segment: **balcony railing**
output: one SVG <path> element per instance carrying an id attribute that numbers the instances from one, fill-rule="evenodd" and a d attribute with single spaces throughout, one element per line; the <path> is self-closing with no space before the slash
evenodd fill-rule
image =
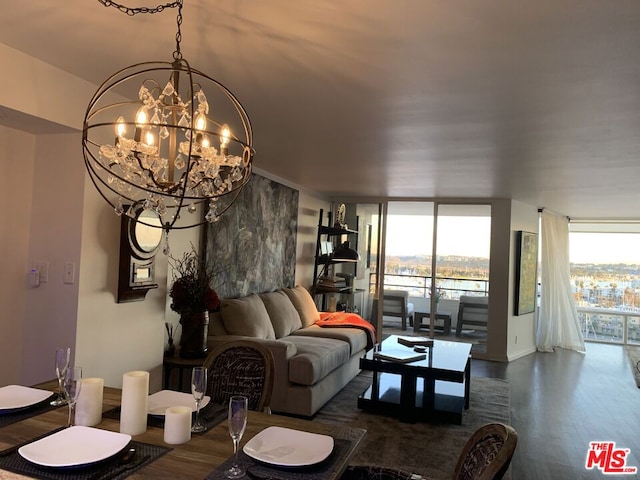
<path id="1" fill-rule="evenodd" d="M 581 329 L 585 341 L 623 344 L 640 345 L 640 312 L 630 312 L 611 309 L 577 307 Z"/>
<path id="2" fill-rule="evenodd" d="M 640 345 L 640 312 L 631 312 L 612 309 L 578 307 L 579 320 L 582 333 L 585 341 L 623 344 Z M 488 295 L 489 281 L 484 279 L 444 277 L 438 277 L 437 282 L 439 287 L 444 294 L 444 298 L 457 299 L 462 295 Z M 428 298 L 431 284 L 431 277 L 427 276 L 400 274 L 385 274 L 385 289 L 409 291 L 410 296 Z"/>
<path id="3" fill-rule="evenodd" d="M 453 299 L 458 299 L 462 295 L 472 295 L 487 296 L 489 283 L 488 279 L 450 277 L 442 277 L 438 276 L 437 281 L 438 288 L 443 294 L 442 298 Z M 390 290 L 401 290 L 408 291 L 410 296 L 428 298 L 431 285 L 431 277 L 427 276 L 400 274 L 385 274 L 385 281 L 384 288 Z"/>

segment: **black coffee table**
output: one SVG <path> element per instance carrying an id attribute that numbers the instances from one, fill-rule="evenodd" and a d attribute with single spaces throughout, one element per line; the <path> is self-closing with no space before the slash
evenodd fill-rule
<path id="1" fill-rule="evenodd" d="M 358 407 L 372 412 L 396 416 L 402 421 L 409 422 L 423 421 L 444 422 L 461 424 L 463 410 L 469 408 L 470 366 L 471 345 L 466 343 L 434 340 L 434 346 L 428 349 L 426 359 L 407 363 L 383 360 L 374 358 L 374 353 L 378 351 L 385 353 L 397 351 L 413 352 L 412 348 L 398 343 L 398 335 L 392 335 L 367 353 L 360 361 L 360 369 L 373 371 L 373 383 L 358 399 Z"/>

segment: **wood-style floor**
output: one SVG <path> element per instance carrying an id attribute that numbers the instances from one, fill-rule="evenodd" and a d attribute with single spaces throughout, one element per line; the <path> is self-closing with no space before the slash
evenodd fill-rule
<path id="1" fill-rule="evenodd" d="M 535 353 L 506 364 L 479 360 L 472 360 L 472 382 L 474 376 L 501 378 L 509 381 L 511 386 L 511 423 L 520 437 L 512 463 L 511 480 L 632 479 L 640 479 L 640 389 L 636 387 L 624 349 L 620 346 L 588 343 L 586 354 L 560 349 L 553 353 Z M 615 441 L 617 447 L 630 449 L 626 466 L 638 466 L 638 475 L 605 475 L 599 470 L 586 470 L 585 463 L 590 441 Z"/>

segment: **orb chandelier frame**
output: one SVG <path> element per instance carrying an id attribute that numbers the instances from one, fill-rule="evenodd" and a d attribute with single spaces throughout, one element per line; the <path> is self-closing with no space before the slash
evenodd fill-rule
<path id="1" fill-rule="evenodd" d="M 177 8 L 176 48 L 171 62 L 145 62 L 132 65 L 113 74 L 102 83 L 88 104 L 83 126 L 82 142 L 85 165 L 94 185 L 104 200 L 112 206 L 118 215 L 125 213 L 134 221 L 165 230 L 190 228 L 217 221 L 236 199 L 252 174 L 254 153 L 251 122 L 242 104 L 224 85 L 191 66 L 182 56 L 180 49 L 183 0 L 148 8 L 130 8 L 108 0 L 97 0 L 105 6 L 114 7 L 130 16 L 140 13 L 156 13 L 168 8 Z M 139 220 L 134 213 L 141 208 L 155 211 L 160 218 L 160 225 Z"/>

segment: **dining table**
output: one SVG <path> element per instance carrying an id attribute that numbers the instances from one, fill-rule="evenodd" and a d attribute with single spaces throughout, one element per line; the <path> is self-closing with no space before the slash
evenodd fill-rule
<path id="1" fill-rule="evenodd" d="M 240 443 L 241 465 L 254 465 L 257 472 L 266 468 L 268 473 L 248 476 L 244 478 L 271 478 L 277 480 L 294 480 L 299 478 L 336 479 L 342 475 L 366 434 L 364 429 L 324 423 L 311 419 L 250 411 L 245 432 Z M 149 423 L 144 433 L 132 436 L 131 441 L 161 451 L 158 455 L 138 469 L 108 478 L 155 479 L 211 479 L 225 478 L 224 471 L 233 460 L 233 445 L 225 417 L 202 434 L 192 434 L 188 442 L 177 445 L 170 445 L 164 442 L 163 427 Z M 330 456 L 318 465 L 300 469 L 292 468 L 276 468 L 271 464 L 256 462 L 242 451 L 243 445 L 268 427 L 279 427 L 330 436 L 334 439 L 334 448 Z M 68 406 L 49 408 L 42 412 L 15 422 L 0 426 L 0 450 L 5 450 L 28 443 L 67 424 Z M 121 388 L 104 387 L 103 396 L 103 413 L 101 422 L 93 428 L 119 432 L 120 425 L 118 416 L 112 413 L 118 411 L 122 396 Z M 16 471 L 2 469 L 2 453 L 0 452 L 0 479 L 47 478 Z M 59 386 L 56 380 L 33 386 L 55 392 Z M 68 470 L 62 478 L 74 478 L 73 470 Z"/>

